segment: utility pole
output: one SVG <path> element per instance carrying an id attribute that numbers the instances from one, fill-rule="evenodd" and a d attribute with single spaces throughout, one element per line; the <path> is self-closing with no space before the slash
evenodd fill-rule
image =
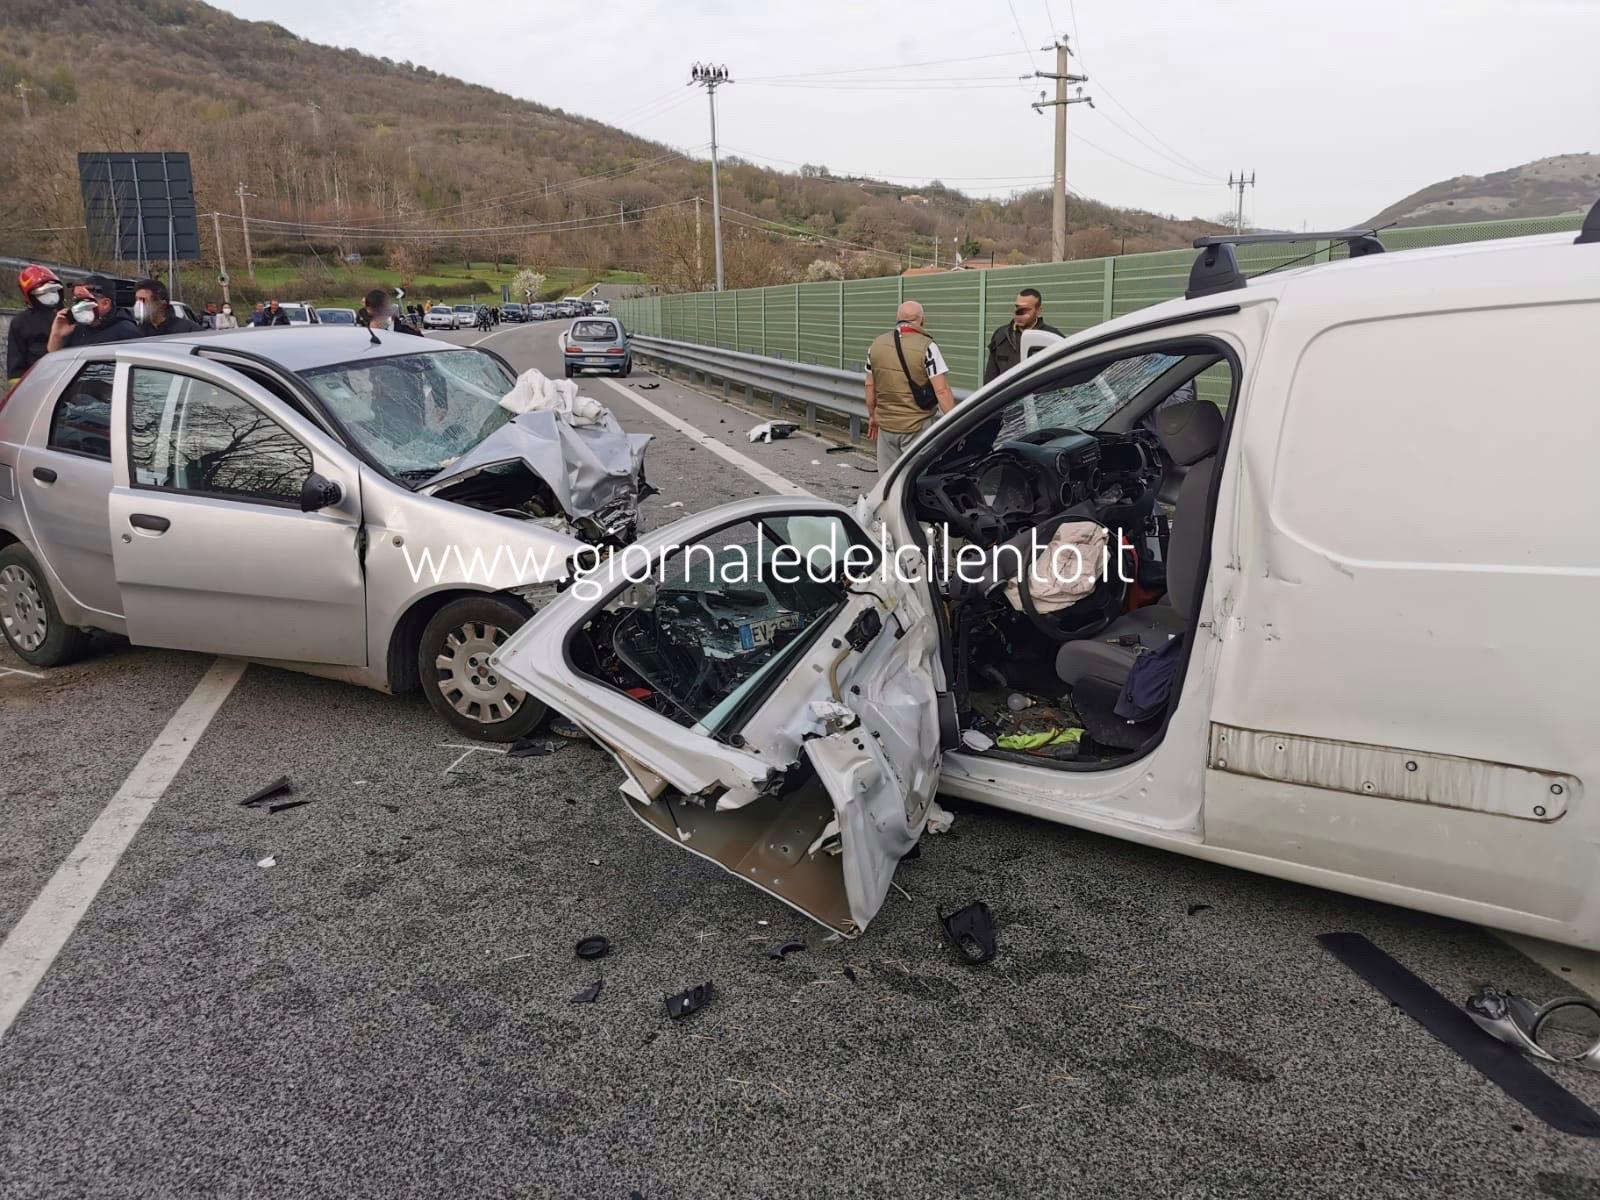
<path id="1" fill-rule="evenodd" d="M 307 107 L 311 117 L 313 137 L 320 139 L 320 118 L 321 106 L 314 102 L 307 102 Z"/>
<path id="2" fill-rule="evenodd" d="M 715 97 L 717 86 L 733 82 L 726 67 L 696 63 L 691 70 L 691 84 L 698 84 L 706 89 L 710 108 L 710 134 L 714 253 L 715 257 L 715 291 L 724 291 L 724 272 L 723 245 L 720 221 L 720 202 L 716 129 L 716 112 Z"/>
<path id="3" fill-rule="evenodd" d="M 32 117 L 28 97 L 31 90 L 26 81 L 21 81 L 16 84 L 15 90 L 21 101 L 23 112 L 24 121 L 29 121 Z"/>
<path id="4" fill-rule="evenodd" d="M 222 238 L 220 231 L 220 212 L 213 211 L 213 221 L 218 257 L 218 281 L 222 289 L 224 304 L 231 304 L 230 293 L 230 282 L 225 263 Z"/>
<path id="5" fill-rule="evenodd" d="M 704 276 L 703 255 L 703 229 L 701 215 L 701 197 L 697 196 L 694 198 L 695 214 L 695 277 L 697 286 Z"/>
<path id="6" fill-rule="evenodd" d="M 625 226 L 625 213 L 624 202 L 619 200 L 618 204 L 619 214 L 619 227 Z"/>
<path id="7" fill-rule="evenodd" d="M 1228 183 L 1229 187 L 1237 191 L 1237 201 L 1234 225 L 1236 234 L 1244 233 L 1243 218 L 1244 190 L 1246 186 L 1255 186 L 1255 175 L 1253 171 L 1247 178 L 1241 169 L 1236 180 L 1231 172 Z"/>
<path id="8" fill-rule="evenodd" d="M 1068 84 L 1087 82 L 1088 76 L 1069 73 L 1069 61 L 1071 52 L 1068 38 L 1063 34 L 1052 46 L 1042 48 L 1056 51 L 1056 68 L 1054 72 L 1033 72 L 1035 77 L 1055 80 L 1055 99 L 1046 99 L 1046 92 L 1041 92 L 1039 101 L 1030 106 L 1040 113 L 1046 108 L 1055 108 L 1055 130 L 1054 193 L 1052 217 L 1052 261 L 1064 261 L 1066 257 L 1067 227 L 1066 154 L 1067 140 L 1067 109 L 1070 104 L 1086 103 L 1093 107 L 1092 97 L 1083 96 L 1083 88 L 1079 85 L 1076 98 L 1068 98 Z"/>
<path id="9" fill-rule="evenodd" d="M 245 182 L 241 181 L 238 185 L 236 193 L 239 199 L 244 246 L 248 273 L 253 281 L 255 277 L 255 273 L 248 226 L 248 220 L 245 203 L 246 197 L 255 197 L 254 193 L 247 193 Z"/>

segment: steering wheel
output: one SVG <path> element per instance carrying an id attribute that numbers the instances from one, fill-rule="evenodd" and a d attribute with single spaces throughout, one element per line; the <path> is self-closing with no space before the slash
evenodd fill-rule
<path id="1" fill-rule="evenodd" d="M 1032 625 L 1049 640 L 1064 643 L 1091 637 L 1103 630 L 1123 611 L 1129 587 L 1121 561 L 1131 550 L 1116 528 L 1108 530 L 1117 548 L 1118 564 L 1107 579 L 1101 581 L 1089 595 L 1061 610 L 1048 614 L 1040 612 L 1030 591 L 1030 579 L 1033 573 L 1033 564 L 1026 565 L 1016 578 L 1022 610 Z"/>

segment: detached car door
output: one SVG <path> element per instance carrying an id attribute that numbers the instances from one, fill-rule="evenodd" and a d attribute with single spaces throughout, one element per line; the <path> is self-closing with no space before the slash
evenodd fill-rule
<path id="1" fill-rule="evenodd" d="M 361 563 L 359 474 L 350 455 L 281 401 L 230 369 L 198 359 L 130 350 L 118 352 L 110 520 L 113 558 L 130 640 L 139 644 L 293 662 L 362 666 L 366 660 L 365 586 Z M 302 488 L 313 471 L 339 487 L 338 498 L 317 511 L 301 511 Z"/>
<path id="2" fill-rule="evenodd" d="M 740 502 L 677 522 L 616 554 L 549 604 L 505 645 L 497 661 L 503 675 L 578 723 L 614 755 L 628 777 L 622 789 L 631 810 L 668 841 L 712 861 L 843 935 L 857 935 L 879 910 L 898 862 L 920 838 L 940 772 L 938 693 L 943 684 L 937 625 L 924 583 L 899 583 L 860 528 L 839 505 L 779 497 Z"/>

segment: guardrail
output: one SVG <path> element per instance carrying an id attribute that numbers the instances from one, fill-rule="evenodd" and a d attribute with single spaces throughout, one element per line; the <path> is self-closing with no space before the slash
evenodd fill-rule
<path id="1" fill-rule="evenodd" d="M 862 441 L 867 420 L 864 396 L 865 373 L 729 350 L 701 344 L 634 334 L 630 340 L 634 357 L 661 364 L 661 373 L 670 379 L 674 369 L 707 382 L 720 379 L 725 398 L 733 387 L 742 388 L 752 402 L 760 393 L 769 397 L 774 414 L 783 414 L 786 401 L 802 410 L 804 428 L 817 429 L 819 411 L 846 419 L 851 441 Z M 965 389 L 953 389 L 958 402 L 971 394 Z"/>

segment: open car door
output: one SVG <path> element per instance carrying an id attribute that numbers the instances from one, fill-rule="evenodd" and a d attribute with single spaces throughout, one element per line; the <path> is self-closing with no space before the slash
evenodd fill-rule
<path id="1" fill-rule="evenodd" d="M 920 552 L 905 548 L 900 571 L 884 569 L 881 553 L 845 510 L 836 504 L 778 497 L 747 500 L 686 518 L 617 553 L 548 604 L 503 647 L 496 662 L 504 676 L 576 722 L 614 755 L 627 776 L 622 788 L 630 808 L 660 835 L 724 868 L 848 937 L 863 930 L 882 904 L 897 864 L 919 840 L 939 778 L 939 633 L 926 584 L 898 579 L 922 574 Z"/>

